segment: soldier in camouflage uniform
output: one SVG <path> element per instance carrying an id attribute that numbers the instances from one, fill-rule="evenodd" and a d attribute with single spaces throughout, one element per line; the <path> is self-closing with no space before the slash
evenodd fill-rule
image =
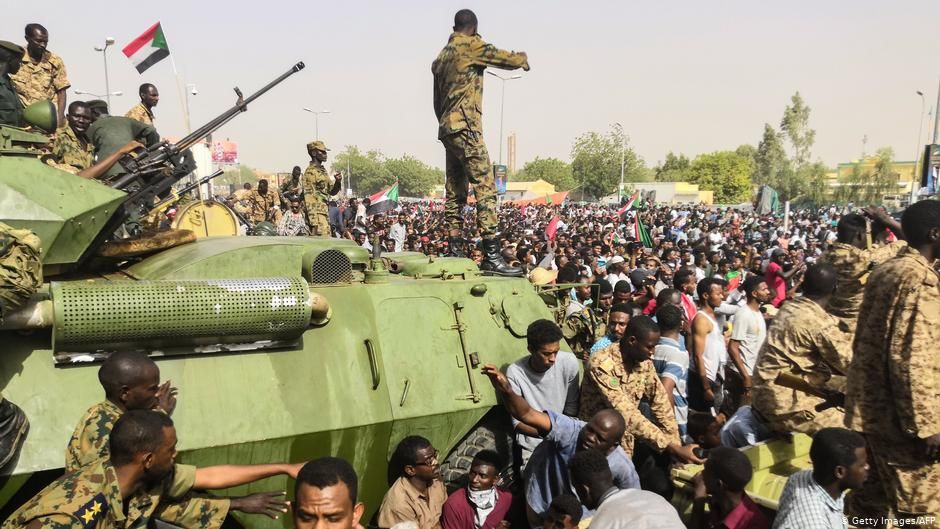
<path id="1" fill-rule="evenodd" d="M 288 202 L 298 198 L 302 203 L 304 194 L 303 185 L 301 181 L 302 172 L 300 166 L 294 166 L 291 173 L 291 178 L 281 184 L 280 189 L 281 195 L 284 200 Z"/>
<path id="2" fill-rule="evenodd" d="M 38 237 L 29 230 L 14 229 L 0 221 L 0 324 L 6 315 L 25 304 L 43 283 L 40 242 Z M 0 396 L 0 468 L 4 467 L 16 454 L 24 441 L 29 428 L 29 423 L 23 411 L 16 405 Z"/>
<path id="3" fill-rule="evenodd" d="M 904 517 L 931 515 L 934 528 L 938 525 L 937 516 L 940 512 L 940 367 L 936 348 L 940 340 L 940 279 L 933 265 L 940 256 L 940 201 L 926 200 L 911 205 L 903 214 L 902 225 L 909 246 L 873 271 L 866 286 L 854 343 L 854 355 L 848 373 L 845 426 L 865 434 L 874 461 L 874 466 L 884 485 L 893 514 Z"/>
<path id="4" fill-rule="evenodd" d="M 328 204 L 331 196 L 338 192 L 341 185 L 341 179 L 335 176 L 331 178 L 327 173 L 323 165 L 327 158 L 328 149 L 322 141 L 314 141 L 307 144 L 307 148 L 311 161 L 303 176 L 304 199 L 306 206 L 308 222 L 311 234 L 327 237 L 331 236 L 329 221 Z"/>
<path id="5" fill-rule="evenodd" d="M 131 108 L 124 116 L 138 121 L 145 124 L 153 126 L 155 118 L 153 113 L 152 108 L 158 104 L 159 98 L 159 92 L 153 84 L 145 83 L 139 86 L 140 103 Z"/>
<path id="6" fill-rule="evenodd" d="M 276 226 L 281 221 L 281 212 L 280 207 L 282 203 L 282 198 L 277 190 L 270 188 L 266 179 L 260 179 L 257 188 L 248 196 L 249 212 L 249 217 L 253 224 L 257 224 L 261 222 L 270 222 Z"/>
<path id="7" fill-rule="evenodd" d="M 843 411 L 837 408 L 830 408 L 820 412 L 815 411 L 815 406 L 826 400 L 775 383 L 778 373 L 792 375 L 821 390 L 840 393 L 844 390 L 851 353 L 852 336 L 843 323 L 823 309 L 836 286 L 836 270 L 829 265 L 820 264 L 808 268 L 803 286 L 804 295 L 784 304 L 767 330 L 767 338 L 759 353 L 752 380 L 752 408 L 771 430 L 780 433 L 795 431 L 811 435 L 825 427 L 841 427 L 844 417 Z"/>
<path id="8" fill-rule="evenodd" d="M 93 120 L 91 111 L 85 103 L 80 101 L 75 101 L 68 106 L 67 122 L 57 130 L 55 138 L 51 146 L 50 158 L 55 162 L 57 167 L 76 174 L 93 166 L 94 146 L 86 136 L 86 132 Z"/>
<path id="9" fill-rule="evenodd" d="M 642 441 L 657 452 L 667 453 L 685 462 L 701 462 L 692 452 L 694 445 L 683 447 L 679 435 L 674 411 L 668 395 L 657 374 L 651 360 L 653 352 L 660 336 L 659 329 L 650 317 L 641 316 L 631 319 L 624 334 L 624 346 L 617 342 L 595 353 L 590 359 L 582 385 L 579 416 L 583 419 L 591 417 L 600 410 L 612 407 L 623 415 L 626 425 L 625 433 L 620 445 L 628 455 L 634 455 L 637 448 L 636 441 Z M 640 409 L 640 400 L 645 400 L 649 405 L 652 416 L 646 416 Z"/>
<path id="10" fill-rule="evenodd" d="M 12 78 L 24 107 L 36 102 L 46 100 L 50 101 L 57 107 L 58 115 L 58 123 L 64 123 L 66 106 L 66 90 L 71 86 L 67 77 L 65 65 L 59 56 L 47 50 L 48 40 L 48 32 L 42 25 L 33 23 L 25 26 L 25 38 L 27 42 L 27 47 L 21 58 L 22 66 Z"/>
<path id="11" fill-rule="evenodd" d="M 146 527 L 153 518 L 163 519 L 162 514 L 168 502 L 181 498 L 194 489 L 219 489 L 242 485 L 261 479 L 282 474 L 295 478 L 301 465 L 278 464 L 213 467 L 201 469 L 192 466 L 175 464 L 177 436 L 173 423 L 167 414 L 149 410 L 131 410 L 116 421 L 110 436 L 113 450 L 108 458 L 98 459 L 76 471 L 68 472 L 44 489 L 10 516 L 3 524 L 3 529 L 58 529 L 62 528 L 91 529 L 118 529 L 126 527 Z M 274 518 L 287 510 L 285 502 L 276 498 L 283 493 L 266 493 L 238 499 L 250 505 L 245 512 L 263 513 Z M 208 512 L 191 527 L 218 527 L 223 519 L 215 512 Z M 119 486 L 117 477 L 119 473 L 133 478 L 131 482 Z M 236 509 L 236 500 L 232 500 L 232 509 Z"/>
<path id="12" fill-rule="evenodd" d="M 878 235 L 870 232 L 869 224 L 863 216 L 856 214 L 842 216 L 837 227 L 837 239 L 822 256 L 820 261 L 830 263 L 838 273 L 837 287 L 826 307 L 827 312 L 846 321 L 850 330 L 854 332 L 863 296 L 863 292 L 869 276 L 874 267 L 894 257 L 907 244 L 901 240 L 886 244 L 878 244 L 868 239 Z M 881 210 L 872 208 L 871 213 L 879 222 L 880 226 L 891 227 L 896 234 L 902 233 L 896 222 Z"/>
<path id="13" fill-rule="evenodd" d="M 11 77 L 21 66 L 21 57 L 23 53 L 23 48 L 13 43 L 6 41 L 0 41 L 0 124 L 23 126 L 23 105 Z"/>
<path id="14" fill-rule="evenodd" d="M 486 67 L 530 70 L 526 54 L 501 50 L 490 44 L 485 43 L 477 33 L 477 18 L 471 10 L 462 10 L 457 12 L 452 33 L 448 42 L 431 66 L 434 79 L 434 107 L 439 126 L 438 136 L 446 150 L 446 195 L 445 212 L 450 230 L 450 247 L 455 248 L 462 234 L 462 210 L 467 205 L 468 185 L 473 185 L 477 211 L 477 223 L 483 237 L 482 245 L 486 257 L 481 267 L 483 270 L 504 275 L 523 275 L 523 269 L 508 266 L 501 256 L 496 234 L 497 226 L 497 202 L 494 176 L 482 134 L 482 78 Z"/>
<path id="15" fill-rule="evenodd" d="M 66 449 L 65 467 L 67 472 L 76 471 L 110 456 L 109 441 L 114 424 L 128 410 L 153 409 L 172 415 L 176 404 L 176 389 L 171 387 L 169 381 L 160 386 L 159 368 L 148 356 L 137 352 L 119 352 L 111 355 L 102 365 L 99 371 L 99 379 L 105 388 L 106 400 L 91 407 L 79 421 Z M 157 516 L 162 521 L 188 529 L 219 527 L 230 510 L 244 510 L 244 499 L 218 498 L 192 494 L 187 494 L 176 500 L 167 503 Z"/>
<path id="16" fill-rule="evenodd" d="M 571 348 L 571 352 L 575 354 L 578 358 L 585 361 L 588 359 L 590 350 L 595 341 L 603 335 L 600 331 L 600 321 L 595 311 L 590 304 L 592 285 L 589 278 L 583 276 L 577 279 L 579 286 L 574 288 L 575 298 L 566 305 L 564 321 L 561 325 L 564 336 Z"/>

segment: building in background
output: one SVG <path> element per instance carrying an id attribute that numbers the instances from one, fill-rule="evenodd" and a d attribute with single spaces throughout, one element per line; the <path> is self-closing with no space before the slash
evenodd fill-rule
<path id="1" fill-rule="evenodd" d="M 700 204 L 712 205 L 714 201 L 714 195 L 713 191 L 700 190 L 698 185 L 684 182 L 631 182 L 626 184 L 633 188 L 633 192 L 639 191 L 646 196 L 650 191 L 655 192 L 655 202 L 659 204 Z M 618 195 L 614 194 L 601 199 L 606 203 L 617 203 Z M 629 196 L 632 192 L 627 191 L 624 195 Z"/>

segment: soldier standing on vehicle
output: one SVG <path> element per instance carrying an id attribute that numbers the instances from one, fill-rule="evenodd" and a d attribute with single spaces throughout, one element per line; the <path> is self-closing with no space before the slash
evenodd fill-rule
<path id="1" fill-rule="evenodd" d="M 29 230 L 17 229 L 0 222 L 0 324 L 5 316 L 26 303 L 43 284 L 42 267 L 40 257 L 41 251 L 39 238 Z M 29 423 L 25 414 L 18 406 L 0 396 L 0 468 L 4 467 L 17 453 L 25 440 L 29 427 Z"/>
<path id="2" fill-rule="evenodd" d="M 483 73 L 488 66 L 506 69 L 522 68 L 528 72 L 529 66 L 526 53 L 501 50 L 483 41 L 477 33 L 478 23 L 476 15 L 470 10 L 464 9 L 456 12 L 453 30 L 448 42 L 432 65 L 434 80 L 434 107 L 439 126 L 438 138 L 444 145 L 446 153 L 446 196 L 445 211 L 450 231 L 449 245 L 453 254 L 458 246 L 462 246 L 462 210 L 467 205 L 468 185 L 473 185 L 477 211 L 477 224 L 482 234 L 482 246 L 486 256 L 481 269 L 498 274 L 520 276 L 524 273 L 523 269 L 509 266 L 501 256 L 496 232 L 497 228 L 497 204 L 494 174 L 482 135 L 482 109 Z"/>
<path id="3" fill-rule="evenodd" d="M 66 90 L 71 86 L 66 74 L 66 69 L 64 63 L 60 57 L 46 49 L 49 40 L 48 31 L 41 24 L 31 23 L 25 26 L 25 38 L 27 42 L 26 52 L 21 54 L 22 67 L 12 77 L 24 107 L 36 102 L 46 100 L 51 101 L 57 108 L 57 122 L 62 124 L 65 120 L 65 113 L 67 101 Z"/>
<path id="4" fill-rule="evenodd" d="M 0 41 L 0 124 L 19 126 L 23 126 L 23 112 L 24 108 L 14 82 L 10 79 L 19 69 L 22 63 L 21 58 L 24 52 L 23 48 L 11 42 L 5 41 Z"/>
<path id="5" fill-rule="evenodd" d="M 859 314 L 846 390 L 846 426 L 864 434 L 874 460 L 874 466 L 884 485 L 893 514 L 909 519 L 918 515 L 936 516 L 940 510 L 940 364 L 937 354 L 937 345 L 940 340 L 940 279 L 934 265 L 940 254 L 940 201 L 925 200 L 911 205 L 903 214 L 902 227 L 908 243 L 896 256 L 877 267 L 868 280 Z"/>
<path id="6" fill-rule="evenodd" d="M 158 104 L 159 98 L 159 93 L 156 87 L 152 84 L 148 83 L 140 84 L 139 91 L 140 103 L 131 108 L 124 116 L 148 125 L 153 125 L 155 118 L 152 109 Z"/>
<path id="7" fill-rule="evenodd" d="M 322 141 L 313 141 L 307 144 L 307 150 L 311 160 L 303 176 L 304 201 L 306 205 L 308 222 L 311 234 L 326 237 L 331 236 L 328 212 L 328 204 L 330 197 L 338 192 L 341 184 L 341 179 L 335 176 L 331 178 L 327 173 L 323 165 L 327 158 L 328 149 Z"/>

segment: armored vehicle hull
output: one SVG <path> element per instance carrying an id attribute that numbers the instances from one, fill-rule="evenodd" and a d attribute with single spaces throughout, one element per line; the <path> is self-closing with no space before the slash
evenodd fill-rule
<path id="1" fill-rule="evenodd" d="M 113 350 L 140 349 L 154 356 L 162 375 L 180 389 L 175 416 L 181 451 L 179 461 L 198 465 L 302 461 L 329 454 L 349 459 L 360 474 L 362 494 L 370 512 L 377 508 L 385 490 L 387 461 L 398 440 L 410 434 L 424 435 L 444 454 L 470 433 L 496 403 L 494 393 L 476 367 L 484 362 L 505 366 L 525 353 L 525 329 L 530 321 L 551 314 L 526 280 L 483 277 L 469 259 L 431 259 L 419 254 L 390 254 L 377 261 L 350 241 L 312 238 L 248 237 L 209 237 L 167 250 L 107 274 L 53 277 L 44 296 L 53 299 L 22 309 L 46 313 L 24 329 L 0 331 L 4 352 L 0 370 L 4 396 L 19 405 L 31 420 L 31 431 L 0 496 L 6 514 L 62 470 L 67 442 L 84 410 L 105 398 L 97 380 L 98 361 Z M 266 490 L 289 490 L 286 478 L 273 478 L 229 492 L 237 494 Z M 286 522 L 253 515 L 239 520 L 249 527 L 275 526 Z"/>

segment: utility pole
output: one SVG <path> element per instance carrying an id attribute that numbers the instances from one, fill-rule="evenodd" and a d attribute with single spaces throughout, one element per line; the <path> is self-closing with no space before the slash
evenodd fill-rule
<path id="1" fill-rule="evenodd" d="M 937 103 L 935 107 L 934 118 L 934 131 L 932 144 L 938 144 L 938 136 L 940 136 L 940 83 L 938 83 Z"/>

